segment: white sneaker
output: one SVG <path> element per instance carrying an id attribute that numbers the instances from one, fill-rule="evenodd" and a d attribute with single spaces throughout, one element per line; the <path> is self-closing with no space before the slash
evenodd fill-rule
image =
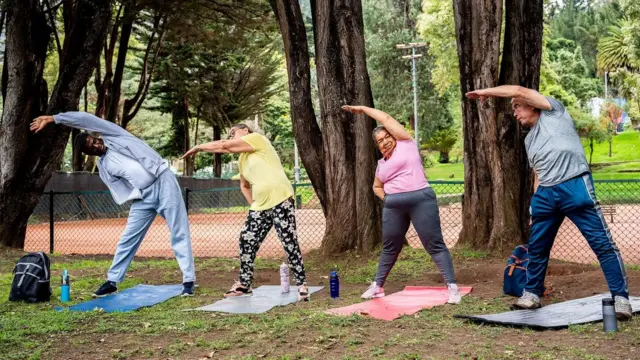
<path id="1" fill-rule="evenodd" d="M 454 283 L 450 283 L 452 284 L 448 284 L 447 288 L 448 288 L 449 297 L 447 303 L 450 304 L 460 304 L 461 300 L 461 295 L 459 290 L 456 284 Z"/>
<path id="2" fill-rule="evenodd" d="M 615 310 L 617 319 L 622 321 L 631 319 L 633 313 L 631 305 L 628 299 L 621 296 L 615 296 Z"/>
<path id="3" fill-rule="evenodd" d="M 525 291 L 521 297 L 520 297 L 514 305 L 515 308 L 524 309 L 536 309 L 541 307 L 540 299 L 538 295 Z"/>
<path id="4" fill-rule="evenodd" d="M 368 289 L 361 295 L 361 298 L 366 299 L 370 299 L 384 297 L 385 295 L 384 290 L 383 288 L 378 286 L 376 282 L 374 282 L 376 281 L 372 282 Z"/>

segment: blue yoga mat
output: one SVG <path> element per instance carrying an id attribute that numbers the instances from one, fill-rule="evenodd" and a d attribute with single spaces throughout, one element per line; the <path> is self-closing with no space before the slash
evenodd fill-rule
<path id="1" fill-rule="evenodd" d="M 289 293 L 282 293 L 279 285 L 266 285 L 253 289 L 253 296 L 247 296 L 226 298 L 218 301 L 213 304 L 194 309 L 192 310 L 223 312 L 241 314 L 256 314 L 266 312 L 276 306 L 284 306 L 298 301 L 298 295 L 297 290 L 293 285 Z M 310 294 L 320 291 L 324 288 L 320 287 L 309 286 L 309 290 Z"/>
<path id="2" fill-rule="evenodd" d="M 136 310 L 143 307 L 152 306 L 165 301 L 169 299 L 180 295 L 182 290 L 182 285 L 145 285 L 141 284 L 118 293 L 101 298 L 95 299 L 66 308 L 62 307 L 55 308 L 59 311 L 66 310 L 84 312 L 98 310 L 106 312 L 124 312 Z"/>

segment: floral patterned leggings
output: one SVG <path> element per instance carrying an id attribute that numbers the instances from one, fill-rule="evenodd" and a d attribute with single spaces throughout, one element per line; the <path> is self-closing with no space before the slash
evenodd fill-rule
<path id="1" fill-rule="evenodd" d="M 256 211 L 250 210 L 247 219 L 241 233 L 239 242 L 241 266 L 240 267 L 240 281 L 243 286 L 251 287 L 254 269 L 254 261 L 257 253 L 262 243 L 272 226 L 275 226 L 276 232 L 283 246 L 288 259 L 289 265 L 292 271 L 297 285 L 301 285 L 306 282 L 306 277 L 301 253 L 297 237 L 295 213 L 295 208 L 291 197 L 280 204 L 268 210 Z"/>

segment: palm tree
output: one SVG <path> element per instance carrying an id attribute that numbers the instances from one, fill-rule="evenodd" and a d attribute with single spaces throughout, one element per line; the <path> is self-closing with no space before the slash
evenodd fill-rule
<path id="1" fill-rule="evenodd" d="M 622 68 L 627 69 L 639 69 L 639 64 L 638 59 L 635 55 L 633 46 L 628 35 L 634 25 L 632 20 L 626 18 L 609 28 L 609 36 L 603 38 L 599 41 L 597 58 L 598 66 L 600 70 L 610 71 Z"/>

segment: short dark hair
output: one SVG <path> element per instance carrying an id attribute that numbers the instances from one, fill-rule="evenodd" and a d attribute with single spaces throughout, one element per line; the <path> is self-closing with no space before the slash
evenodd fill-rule
<path id="1" fill-rule="evenodd" d="M 79 149 L 82 153 L 83 152 L 86 146 L 86 141 L 89 136 L 90 138 L 90 134 L 86 132 L 81 132 L 76 136 L 74 140 L 73 145 L 75 149 Z"/>

